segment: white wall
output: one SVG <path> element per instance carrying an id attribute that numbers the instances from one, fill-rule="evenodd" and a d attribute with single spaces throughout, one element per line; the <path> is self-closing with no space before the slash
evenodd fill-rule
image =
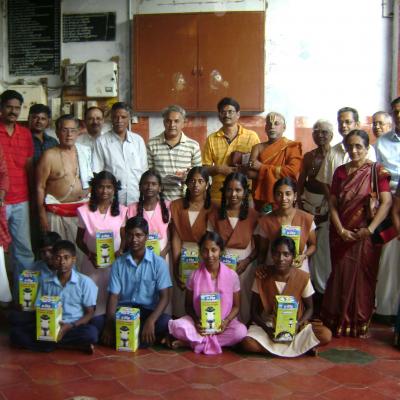
<path id="1" fill-rule="evenodd" d="M 266 84 L 265 107 L 266 112 L 273 110 L 283 113 L 287 119 L 287 136 L 293 137 L 295 117 L 304 115 L 311 125 L 317 118 L 324 117 L 334 122 L 337 109 L 343 106 L 352 106 L 358 109 L 362 118 L 388 106 L 389 99 L 391 60 L 391 41 L 392 19 L 381 18 L 381 0 L 269 0 L 266 23 Z M 120 56 L 120 98 L 126 100 L 130 98 L 129 4 L 128 0 L 70 0 L 62 2 L 62 13 L 117 12 L 117 37 L 115 42 L 95 42 L 62 44 L 62 58 L 70 58 L 72 62 L 82 62 L 92 59 L 107 60 L 113 56 Z M 167 6 L 161 4 L 167 1 L 145 0 L 131 0 L 131 12 L 165 12 Z M 222 1 L 216 1 L 212 4 L 206 0 L 199 0 L 192 4 L 185 0 L 185 12 L 205 11 L 204 4 L 208 2 L 211 8 L 220 12 Z M 240 7 L 260 9 L 260 0 L 243 1 Z M 16 78 L 8 76 L 7 68 L 0 68 L 0 80 L 11 81 Z M 152 117 L 150 127 L 154 126 L 159 131 L 160 119 Z M 217 126 L 215 119 L 210 117 L 209 130 Z M 6 41 L 5 35 L 6 29 L 3 23 L 2 42 Z M 50 77 L 53 84 L 60 83 L 55 77 Z M 6 54 L 4 49 L 3 58 L 6 62 Z M 146 4 L 146 10 L 139 8 Z M 0 58 L 2 50 L 0 45 Z"/>

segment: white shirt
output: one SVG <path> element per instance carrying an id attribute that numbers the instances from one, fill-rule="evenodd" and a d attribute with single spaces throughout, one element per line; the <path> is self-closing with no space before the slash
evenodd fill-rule
<path id="1" fill-rule="evenodd" d="M 138 134 L 128 131 L 125 141 L 122 142 L 117 134 L 112 131 L 110 131 L 96 139 L 93 155 L 93 171 L 98 172 L 106 170 L 112 173 L 121 183 L 121 189 L 119 192 L 119 200 L 121 204 L 127 205 L 134 202 L 138 202 L 139 198 L 139 181 L 142 175 L 148 168 L 146 147 L 144 141 Z"/>
<path id="2" fill-rule="evenodd" d="M 95 144 L 96 138 L 92 137 L 90 134 L 86 133 L 79 135 L 76 142 L 86 146 L 90 148 L 92 152 L 93 152 Z"/>
<path id="3" fill-rule="evenodd" d="M 333 175 L 335 171 L 338 167 L 351 161 L 351 160 L 342 142 L 340 142 L 331 148 L 324 160 L 316 177 L 316 180 L 326 184 L 331 185 L 332 183 Z M 373 146 L 369 146 L 367 157 L 368 160 L 375 162 L 376 160 L 376 155 L 375 150 Z"/>

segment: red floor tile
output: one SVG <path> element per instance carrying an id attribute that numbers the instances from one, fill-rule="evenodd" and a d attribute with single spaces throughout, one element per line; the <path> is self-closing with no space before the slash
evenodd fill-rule
<path id="1" fill-rule="evenodd" d="M 86 363 L 82 364 L 82 368 L 90 375 L 95 378 L 100 379 L 113 379 L 122 377 L 131 374 L 135 373 L 137 371 L 137 367 L 132 360 L 130 360 L 116 356 L 109 356 L 96 360 Z"/>
<path id="2" fill-rule="evenodd" d="M 329 400 L 362 400 L 393 400 L 393 399 L 368 388 L 352 388 L 340 387 L 331 391 L 323 393 L 322 398 Z"/>
<path id="3" fill-rule="evenodd" d="M 186 368 L 193 365 L 192 363 L 178 353 L 171 352 L 167 355 L 156 353 L 150 354 L 140 357 L 136 358 L 134 361 L 136 364 L 149 372 L 171 372 Z"/>
<path id="4" fill-rule="evenodd" d="M 0 357 L 2 363 L 7 363 L 27 365 L 41 361 L 39 362 L 51 361 L 50 353 L 42 353 L 32 352 L 28 350 L 20 349 L 16 349 L 9 347 L 2 347 L 0 350 Z"/>
<path id="5" fill-rule="evenodd" d="M 69 365 L 80 364 L 104 357 L 104 354 L 98 350 L 93 354 L 89 355 L 82 352 L 66 350 L 59 349 L 49 354 L 49 358 L 54 362 L 60 364 Z"/>
<path id="6" fill-rule="evenodd" d="M 307 355 L 297 358 L 278 358 L 274 359 L 273 364 L 289 371 L 297 372 L 301 374 L 307 375 L 311 374 L 312 375 L 318 372 L 331 368 L 334 364 L 320 357 L 313 357 Z"/>
<path id="7" fill-rule="evenodd" d="M 371 389 L 379 393 L 390 397 L 394 399 L 400 399 L 400 380 L 399 378 L 387 377 L 385 379 L 375 383 L 372 385 L 370 385 L 370 389 Z"/>
<path id="8" fill-rule="evenodd" d="M 395 377 L 400 378 L 400 362 L 397 360 L 380 359 L 368 365 L 368 369 L 369 368 L 373 371 L 381 373 L 382 375 Z"/>
<path id="9" fill-rule="evenodd" d="M 193 384 L 207 384 L 215 386 L 225 383 L 232 380 L 237 379 L 234 375 L 220 368 L 214 368 L 195 366 L 176 371 L 175 375 L 183 379 L 186 383 Z"/>
<path id="10" fill-rule="evenodd" d="M 369 369 L 363 366 L 349 364 L 347 365 L 337 365 L 329 369 L 323 371 L 318 374 L 332 380 L 340 384 L 365 387 L 378 381 L 383 378 L 380 374 Z"/>
<path id="11" fill-rule="evenodd" d="M 158 395 L 135 394 L 133 393 L 124 393 L 122 394 L 121 394 L 105 398 L 104 400 L 162 400 L 162 397 Z"/>
<path id="12" fill-rule="evenodd" d="M 119 379 L 119 381 L 123 386 L 132 391 L 143 390 L 150 391 L 154 394 L 162 393 L 162 392 L 174 390 L 186 385 L 185 381 L 179 377 L 178 373 L 174 374 L 156 373 L 150 373 L 142 370 L 137 367 L 135 373 L 129 375 Z"/>
<path id="13" fill-rule="evenodd" d="M 250 381 L 265 381 L 273 377 L 281 375 L 287 373 L 287 370 L 279 366 L 275 365 L 274 360 L 265 360 L 261 359 L 257 360 L 249 360 L 245 359 L 234 363 L 229 364 L 224 366 L 223 369 L 229 372 L 237 377 L 243 380 Z"/>
<path id="14" fill-rule="evenodd" d="M 317 375 L 304 377 L 304 375 L 297 373 L 290 373 L 272 378 L 271 381 L 276 384 L 288 389 L 292 392 L 301 393 L 306 393 L 319 394 L 323 392 L 334 388 L 338 386 L 337 383 L 322 376 Z"/>
<path id="15" fill-rule="evenodd" d="M 222 393 L 218 390 L 213 388 L 211 389 L 200 389 L 189 387 L 187 387 L 163 394 L 164 399 L 169 400 L 224 400 L 233 399 L 225 393 Z"/>
<path id="16" fill-rule="evenodd" d="M 236 380 L 237 381 L 230 382 L 223 385 L 219 386 L 219 390 L 231 399 L 241 400 L 241 399 L 264 400 L 269 400 L 279 398 L 290 393 L 290 390 L 280 386 L 274 384 L 270 382 L 266 383 L 256 382 L 252 382 L 250 383 L 246 381 Z"/>
<path id="17" fill-rule="evenodd" d="M 153 353 L 153 350 L 149 348 L 150 349 L 139 349 L 135 352 L 129 352 L 117 351 L 113 348 L 104 346 L 96 346 L 96 351 L 99 350 L 103 355 L 110 356 L 115 356 L 127 358 L 135 358 L 144 355 Z"/>
<path id="18" fill-rule="evenodd" d="M 7 385 L 16 384 L 22 382 L 26 382 L 29 378 L 20 365 L 12 364 L 0 364 L 0 386 Z"/>
<path id="19" fill-rule="evenodd" d="M 52 385 L 29 383 L 21 384 L 0 389 L 3 393 L 6 400 L 20 400 L 24 399 L 29 400 L 64 400 L 65 398 L 62 388 L 56 385 Z"/>
<path id="20" fill-rule="evenodd" d="M 238 361 L 242 359 L 242 357 L 236 353 L 227 350 L 223 350 L 225 351 L 219 355 L 209 356 L 201 354 L 195 354 L 194 352 L 190 351 L 183 353 L 181 353 L 183 357 L 191 361 L 195 364 L 198 365 L 214 367 L 229 364 Z"/>
<path id="21" fill-rule="evenodd" d="M 52 362 L 37 362 L 34 364 L 25 366 L 24 368 L 29 376 L 37 383 L 51 385 L 55 385 L 59 383 L 69 382 L 70 381 L 80 379 L 88 376 L 88 374 L 81 369 L 80 366 L 74 365 L 60 365 L 56 363 Z"/>

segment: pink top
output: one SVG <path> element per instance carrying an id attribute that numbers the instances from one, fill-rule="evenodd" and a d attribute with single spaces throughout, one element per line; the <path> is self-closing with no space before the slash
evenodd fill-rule
<path id="1" fill-rule="evenodd" d="M 109 207 L 106 214 L 101 214 L 98 209 L 94 212 L 90 211 L 88 203 L 77 209 L 78 217 L 78 227 L 84 229 L 85 228 L 84 241 L 90 251 L 94 253 L 96 252 L 96 231 L 112 231 L 114 236 L 114 251 L 118 251 L 121 243 L 120 228 L 125 226 L 127 207 L 120 204 L 119 206 L 120 210 L 120 214 L 117 216 L 111 216 Z"/>
<path id="2" fill-rule="evenodd" d="M 158 234 L 161 246 L 161 251 L 167 243 L 168 237 L 168 229 L 169 223 L 164 223 L 162 219 L 162 213 L 160 203 L 158 202 L 154 211 L 143 211 L 143 216 L 149 224 L 149 234 Z M 138 203 L 133 203 L 128 206 L 127 217 L 128 219 L 137 215 L 137 207 Z M 167 207 L 170 215 L 170 201 L 164 201 Z"/>

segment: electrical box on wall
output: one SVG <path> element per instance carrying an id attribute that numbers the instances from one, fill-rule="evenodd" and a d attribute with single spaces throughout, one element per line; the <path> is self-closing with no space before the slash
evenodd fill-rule
<path id="1" fill-rule="evenodd" d="M 38 103 L 47 105 L 47 97 L 45 89 L 42 85 L 9 85 L 6 89 L 13 90 L 18 92 L 23 96 L 24 100 L 19 118 L 20 121 L 24 121 L 28 120 L 28 116 L 30 107 L 34 104 Z"/>
<path id="2" fill-rule="evenodd" d="M 117 97 L 118 73 L 117 63 L 113 62 L 86 62 L 86 97 Z"/>

